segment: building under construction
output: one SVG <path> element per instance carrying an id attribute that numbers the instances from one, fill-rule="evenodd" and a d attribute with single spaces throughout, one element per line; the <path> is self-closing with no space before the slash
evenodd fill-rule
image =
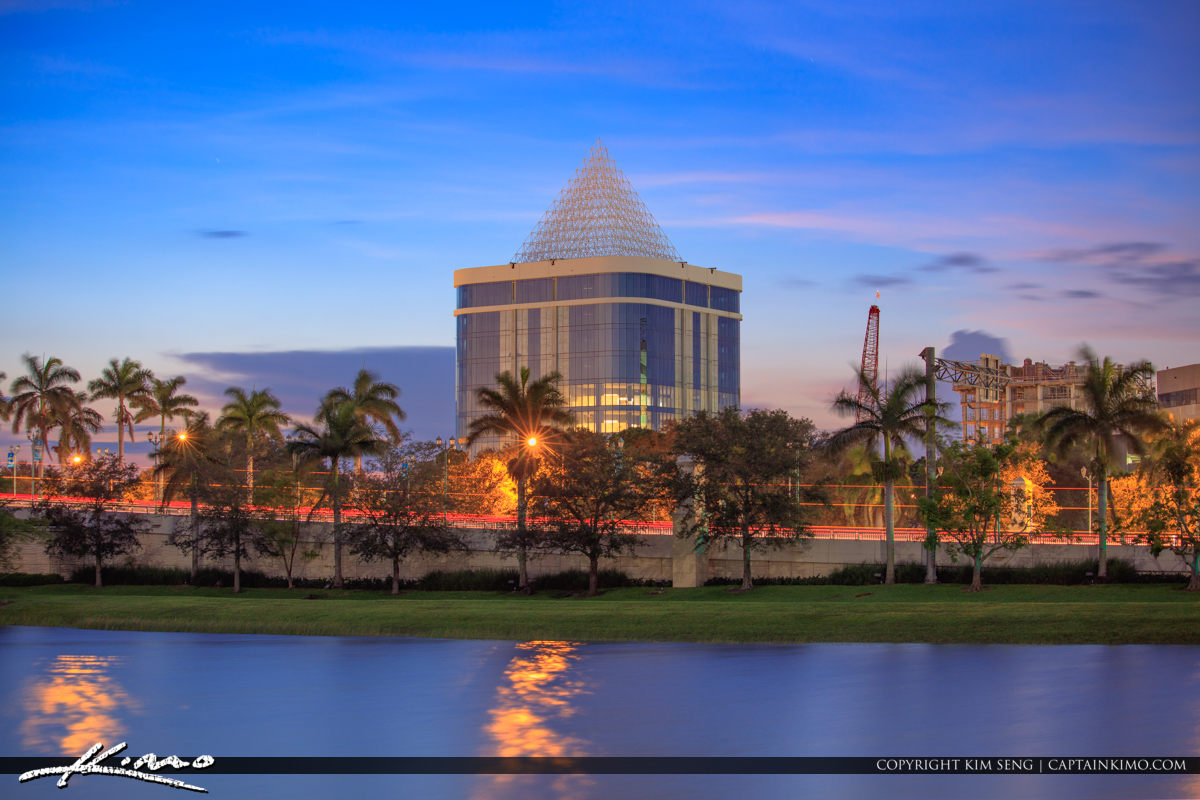
<path id="1" fill-rule="evenodd" d="M 1081 388 L 1087 373 L 1087 366 L 1070 361 L 1060 367 L 1025 359 L 1022 365 L 1005 364 L 996 355 L 982 354 L 977 362 L 960 362 L 939 360 L 939 376 L 951 381 L 960 398 L 963 439 L 968 442 L 987 442 L 1001 440 L 1010 420 L 1022 414 L 1038 414 L 1056 406 L 1081 407 Z"/>

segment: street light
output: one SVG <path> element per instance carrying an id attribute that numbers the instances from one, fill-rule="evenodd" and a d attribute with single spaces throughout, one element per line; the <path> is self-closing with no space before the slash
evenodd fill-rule
<path id="1" fill-rule="evenodd" d="M 444 525 L 448 525 L 447 500 L 448 478 L 449 454 L 450 450 L 457 450 L 458 444 L 458 440 L 454 437 L 448 437 L 445 448 L 443 448 L 443 441 L 440 436 L 436 438 L 435 443 L 441 454 L 443 462 L 443 491 L 442 495 L 443 517 Z"/>
<path id="2" fill-rule="evenodd" d="M 37 495 L 36 466 L 41 462 L 43 455 L 43 444 L 41 439 L 31 431 L 27 431 L 26 437 L 31 443 L 31 506 Z"/>
<path id="3" fill-rule="evenodd" d="M 151 431 L 147 433 L 147 439 L 155 448 L 152 454 L 154 465 L 154 499 L 155 509 L 158 510 L 160 499 L 160 486 L 159 482 L 161 478 L 158 468 L 159 458 L 159 446 L 164 438 L 164 434 Z"/>
<path id="4" fill-rule="evenodd" d="M 13 488 L 14 497 L 17 493 L 17 466 L 19 462 L 17 460 L 17 455 L 20 449 L 21 445 L 15 444 L 10 446 L 8 453 L 8 467 L 12 470 Z"/>

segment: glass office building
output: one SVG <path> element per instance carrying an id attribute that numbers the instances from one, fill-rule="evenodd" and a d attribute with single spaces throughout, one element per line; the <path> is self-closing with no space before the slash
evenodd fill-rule
<path id="1" fill-rule="evenodd" d="M 504 265 L 456 270 L 454 280 L 457 293 L 457 356 L 456 389 L 458 436 L 465 436 L 472 419 L 487 412 L 475 400 L 478 388 L 494 387 L 497 373 L 529 367 L 531 380 L 556 370 L 576 424 L 608 434 L 632 427 L 662 428 L 671 420 L 703 410 L 713 411 L 740 404 L 740 276 L 683 262 L 603 148 L 598 144 L 514 260 Z M 481 440 L 476 448 L 500 446 L 507 442 Z"/>

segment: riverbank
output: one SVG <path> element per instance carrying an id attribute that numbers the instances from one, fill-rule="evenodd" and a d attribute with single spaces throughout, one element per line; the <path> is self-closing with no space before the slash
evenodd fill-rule
<path id="1" fill-rule="evenodd" d="M 1200 597 L 1172 585 L 1000 586 L 968 594 L 959 585 L 831 586 L 767 586 L 743 593 L 720 587 L 657 590 L 648 588 L 613 589 L 593 599 L 565 593 L 409 592 L 398 596 L 362 591 L 252 589 L 236 596 L 228 589 L 150 586 L 119 586 L 100 589 L 72 584 L 0 589 L 0 624 L 135 630 L 310 635 L 393 636 L 518 640 L 749 642 L 898 642 L 1044 644 L 1200 644 Z"/>

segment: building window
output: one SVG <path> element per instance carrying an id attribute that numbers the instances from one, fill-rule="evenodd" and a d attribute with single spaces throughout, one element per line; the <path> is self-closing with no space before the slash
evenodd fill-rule
<path id="1" fill-rule="evenodd" d="M 689 305 L 698 306 L 707 308 L 709 306 L 708 293 L 708 286 L 703 284 L 687 281 L 685 284 L 685 298 L 684 302 Z"/>
<path id="2" fill-rule="evenodd" d="M 458 309 L 467 308 L 500 305 L 507 305 L 513 303 L 513 281 L 495 282 L 465 285 L 458 288 Z"/>
<path id="3" fill-rule="evenodd" d="M 1159 394 L 1159 401 L 1161 406 L 1168 408 L 1176 407 L 1186 405 L 1194 405 L 1200 403 L 1200 389 L 1193 388 L 1193 389 L 1182 390 Z"/>
<path id="4" fill-rule="evenodd" d="M 714 309 L 739 313 L 739 292 L 735 290 L 722 288 L 713 286 L 711 289 L 711 307 Z"/>
<path id="5" fill-rule="evenodd" d="M 1057 400 L 1068 399 L 1070 392 L 1070 387 L 1066 385 L 1061 385 L 1056 384 L 1045 386 L 1043 392 L 1043 399 L 1050 400 Z"/>
<path id="6" fill-rule="evenodd" d="M 549 302 L 553 300 L 553 278 L 516 280 L 515 285 L 515 303 Z"/>

